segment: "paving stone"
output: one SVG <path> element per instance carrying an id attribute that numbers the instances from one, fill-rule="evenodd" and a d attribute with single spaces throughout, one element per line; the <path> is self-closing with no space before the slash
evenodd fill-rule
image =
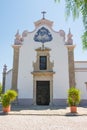
<path id="1" fill-rule="evenodd" d="M 8 115 L 4 116 L 0 116 L 0 130 L 87 130 L 87 116 L 73 116 L 75 117 L 71 116 L 46 116 L 38 115 L 40 116 L 36 115 L 37 116 L 33 115 L 35 116 L 27 115 Z"/>

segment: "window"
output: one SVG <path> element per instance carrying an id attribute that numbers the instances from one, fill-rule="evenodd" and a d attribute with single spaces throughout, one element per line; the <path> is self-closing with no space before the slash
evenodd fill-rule
<path id="1" fill-rule="evenodd" d="M 40 70 L 46 70 L 47 68 L 47 57 L 45 56 L 40 56 Z"/>

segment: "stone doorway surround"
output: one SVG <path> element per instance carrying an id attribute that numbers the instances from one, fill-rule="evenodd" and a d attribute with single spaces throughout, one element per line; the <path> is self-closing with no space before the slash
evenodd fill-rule
<path id="1" fill-rule="evenodd" d="M 52 50 L 50 48 L 44 47 L 43 49 L 43 45 L 42 47 L 36 49 L 37 54 L 36 58 L 36 62 L 33 62 L 33 68 L 34 68 L 33 72 L 31 72 L 33 76 L 33 104 L 36 105 L 36 82 L 39 81 L 49 81 L 50 83 L 50 101 L 49 105 L 53 104 L 53 76 L 55 73 L 53 70 L 54 63 L 50 61 L 50 53 L 48 53 Z M 46 70 L 40 70 L 40 66 L 39 68 L 40 64 L 40 56 L 46 56 L 47 58 L 47 66 Z"/>
<path id="2" fill-rule="evenodd" d="M 48 104 L 52 105 L 53 103 L 53 75 L 54 71 L 52 74 L 52 71 L 50 75 L 50 72 L 43 72 L 43 75 L 42 73 L 38 73 L 38 76 L 36 73 L 36 77 L 34 73 L 33 85 L 33 104 L 36 105 L 37 105 L 36 102 L 36 85 L 37 81 L 49 81 L 50 83 L 50 103 Z"/>

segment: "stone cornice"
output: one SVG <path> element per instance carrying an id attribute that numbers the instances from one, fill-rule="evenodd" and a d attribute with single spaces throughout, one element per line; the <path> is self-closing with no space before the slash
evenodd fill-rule
<path id="1" fill-rule="evenodd" d="M 75 68 L 75 71 L 78 72 L 87 72 L 87 68 Z"/>
<path id="2" fill-rule="evenodd" d="M 66 46 L 68 50 L 72 50 L 77 46 L 75 45 L 64 45 Z"/>
<path id="3" fill-rule="evenodd" d="M 40 71 L 42 72 L 38 71 L 35 71 L 31 72 L 31 74 L 40 76 L 45 75 L 43 76 L 47 75 L 45 76 L 50 75 L 52 75 L 56 73 L 52 71 L 53 72 L 49 71 L 51 72 L 45 72 L 47 71 L 44 72 Z"/>
<path id="4" fill-rule="evenodd" d="M 76 63 L 87 63 L 87 61 L 73 61 Z"/>
<path id="5" fill-rule="evenodd" d="M 45 46 L 43 50 L 41 47 L 38 48 L 34 50 L 39 51 L 51 51 L 51 49 L 46 47 Z"/>
<path id="6" fill-rule="evenodd" d="M 19 48 L 23 45 L 12 45 L 13 48 Z"/>

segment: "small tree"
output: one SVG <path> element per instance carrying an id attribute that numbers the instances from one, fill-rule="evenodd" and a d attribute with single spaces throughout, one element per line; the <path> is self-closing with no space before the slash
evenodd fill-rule
<path id="1" fill-rule="evenodd" d="M 14 90 L 7 90 L 2 96 L 1 100 L 2 102 L 2 106 L 5 107 L 9 106 L 11 103 L 11 102 L 15 100 L 17 96 L 17 92 Z"/>
<path id="2" fill-rule="evenodd" d="M 74 87 L 71 87 L 68 91 L 68 101 L 67 99 L 69 106 L 75 106 L 79 104 L 80 102 L 80 90 Z"/>

